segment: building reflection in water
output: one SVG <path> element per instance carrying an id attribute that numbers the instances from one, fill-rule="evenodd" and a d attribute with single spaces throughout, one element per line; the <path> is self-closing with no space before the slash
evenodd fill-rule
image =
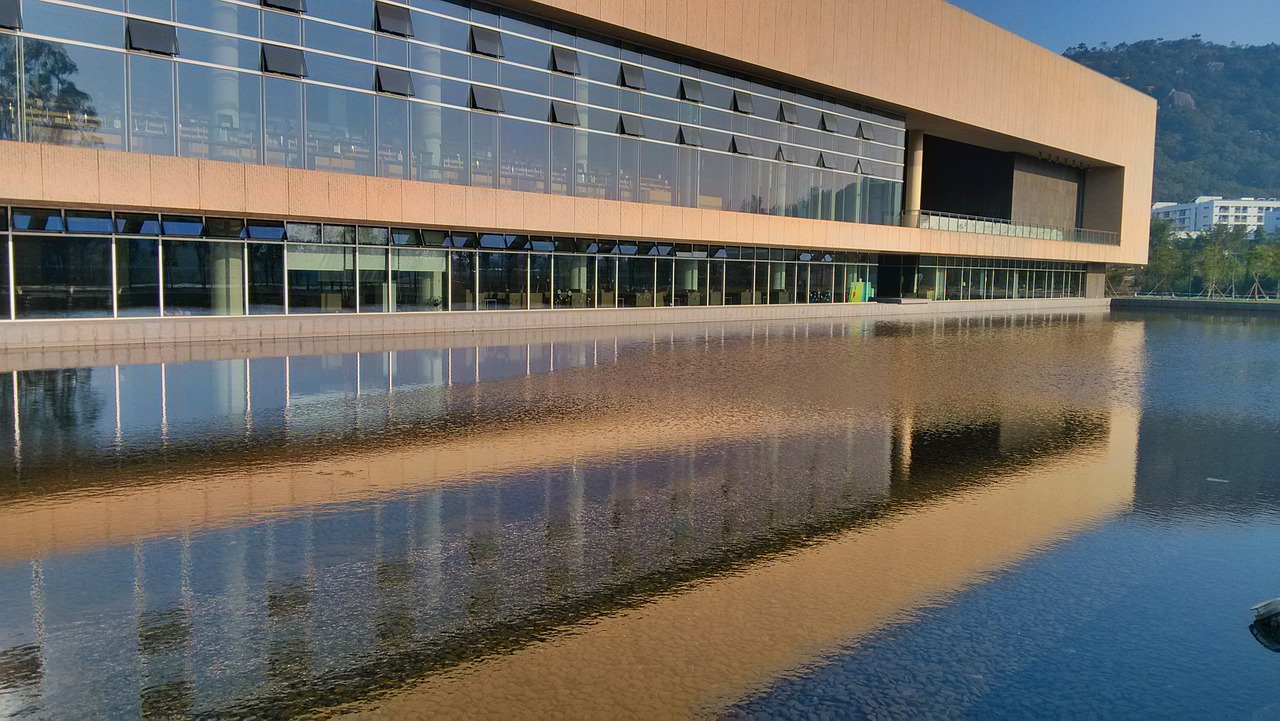
<path id="1" fill-rule="evenodd" d="M 687 596 L 688 582 L 750 577 L 752 565 L 882 527 L 897 528 L 916 511 L 960 502 L 972 522 L 1008 502 L 992 491 L 1040 475 L 1056 482 L 1017 498 L 1027 517 L 1001 536 L 1024 552 L 1131 500 L 1136 416 L 1116 406 L 1113 381 L 1088 381 L 1094 365 L 1080 364 L 1081 381 L 1042 390 L 1016 381 L 1061 353 L 1089 353 L 1094 363 L 1121 363 L 1135 342 L 1133 326 L 1068 318 L 1017 326 L 882 327 L 841 325 L 751 329 L 746 335 L 701 330 L 668 337 L 248 359 L 11 373 L 4 385 L 12 447 L 9 479 L 0 492 L 0 713 L 44 716 L 281 714 L 347 703 L 481 659 L 520 657 L 566 627 Z M 914 573 L 967 578 L 1011 559 L 1009 547 L 947 548 L 936 564 L 906 561 L 935 551 L 911 546 L 906 534 L 893 603 L 919 602 Z M 1074 468 L 1097 471 L 1099 463 L 1119 472 L 1101 487 L 1083 482 L 1060 501 Z M 997 357 L 1005 366 L 960 388 L 949 365 L 984 364 Z M 922 351 L 946 338 L 958 355 L 930 360 Z M 1050 506 L 1061 506 L 1036 532 L 1017 531 Z M 778 671 L 776 659 L 744 671 L 728 687 L 755 673 Z"/>

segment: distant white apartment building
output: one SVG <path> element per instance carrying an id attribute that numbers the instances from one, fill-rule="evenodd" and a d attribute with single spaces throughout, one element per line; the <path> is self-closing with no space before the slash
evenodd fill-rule
<path id="1" fill-rule="evenodd" d="M 1275 198 L 1263 199 L 1255 198 L 1225 199 L 1219 196 L 1201 196 L 1188 203 L 1155 203 L 1152 208 L 1153 216 L 1170 221 L 1176 233 L 1194 233 L 1207 230 L 1217 225 L 1244 226 L 1250 233 L 1267 225 L 1268 214 L 1272 214 L 1280 221 L 1280 201 Z"/>

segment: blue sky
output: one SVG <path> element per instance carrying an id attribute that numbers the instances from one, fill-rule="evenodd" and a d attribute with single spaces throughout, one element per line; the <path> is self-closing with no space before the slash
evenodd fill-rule
<path id="1" fill-rule="evenodd" d="M 1095 46 L 1105 41 L 1110 44 L 1155 38 L 1176 39 L 1199 33 L 1205 40 L 1222 43 L 1261 44 L 1280 42 L 1280 0 L 1225 0 L 1219 3 L 1208 0 L 949 0 L 953 4 L 1026 38 L 1058 52 L 1082 42 Z"/>

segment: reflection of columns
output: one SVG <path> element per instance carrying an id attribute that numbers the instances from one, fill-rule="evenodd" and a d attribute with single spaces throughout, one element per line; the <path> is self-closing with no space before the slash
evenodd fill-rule
<path id="1" fill-rule="evenodd" d="M 15 475 L 20 475 L 21 465 L 21 440 L 20 407 L 18 373 L 14 370 L 11 374 L 12 391 L 13 457 Z"/>
<path id="2" fill-rule="evenodd" d="M 905 188 L 906 196 L 904 204 L 905 212 L 903 218 L 903 226 L 915 227 L 918 223 L 919 213 L 922 209 L 921 204 L 924 157 L 923 139 L 924 135 L 922 131 L 914 130 L 908 132 L 907 165 L 905 170 L 906 176 Z"/>

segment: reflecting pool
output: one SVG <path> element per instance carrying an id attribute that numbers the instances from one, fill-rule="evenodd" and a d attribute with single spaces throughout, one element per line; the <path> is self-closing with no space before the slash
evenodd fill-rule
<path id="1" fill-rule="evenodd" d="M 1280 712 L 1279 659 L 1249 634 L 1250 605 L 1280 593 L 1272 552 L 1280 546 L 1279 423 L 1280 323 L 1255 319 L 1087 314 L 740 324 L 187 349 L 143 358 L 119 350 L 35 359 L 0 355 L 0 668 L 0 716 L 252 717 L 300 714 L 435 717 L 1126 717 L 1271 718 Z"/>

